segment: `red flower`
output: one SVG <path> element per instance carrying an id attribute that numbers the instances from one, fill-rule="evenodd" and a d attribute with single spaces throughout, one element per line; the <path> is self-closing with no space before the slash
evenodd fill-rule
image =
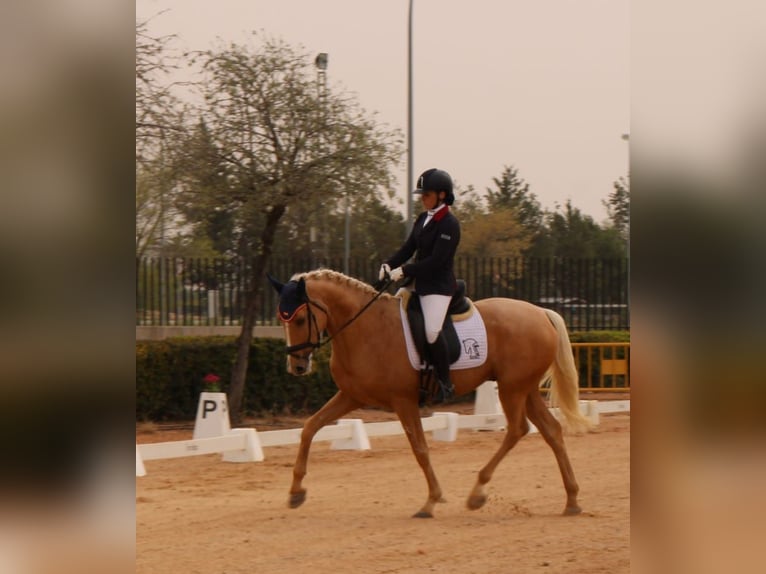
<path id="1" fill-rule="evenodd" d="M 203 380 L 205 384 L 213 385 L 219 383 L 220 381 L 220 377 L 212 373 L 210 373 L 205 376 Z"/>

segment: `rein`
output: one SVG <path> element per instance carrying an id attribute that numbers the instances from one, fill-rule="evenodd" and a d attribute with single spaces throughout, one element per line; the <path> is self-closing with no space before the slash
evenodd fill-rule
<path id="1" fill-rule="evenodd" d="M 350 319 L 344 324 L 332 335 L 323 341 L 317 325 L 316 318 L 311 310 L 311 306 L 315 306 L 324 313 L 329 316 L 328 310 L 322 305 L 310 299 L 306 293 L 305 301 L 309 318 L 309 330 L 308 339 L 306 342 L 286 347 L 286 351 L 288 355 L 298 358 L 303 358 L 294 354 L 294 352 L 308 348 L 312 348 L 312 352 L 328 343 L 350 325 L 378 299 L 382 293 L 394 282 L 389 279 L 382 284 L 378 289 L 374 297 L 369 301 Z M 312 329 L 313 324 L 318 334 L 318 342 L 311 341 Z"/>

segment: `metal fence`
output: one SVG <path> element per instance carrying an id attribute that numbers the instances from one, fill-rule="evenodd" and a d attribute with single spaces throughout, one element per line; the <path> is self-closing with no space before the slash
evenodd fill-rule
<path id="1" fill-rule="evenodd" d="M 597 392 L 617 392 L 630 391 L 630 342 L 615 342 L 611 343 L 601 342 L 599 343 L 572 343 L 572 349 L 579 376 L 580 389 Z"/>
<path id="2" fill-rule="evenodd" d="M 467 295 L 474 300 L 497 296 L 521 299 L 558 311 L 565 319 L 571 331 L 594 330 L 628 330 L 630 326 L 628 267 L 628 259 L 495 258 L 457 257 L 455 263 L 456 275 L 467 282 Z M 243 314 L 251 260 L 229 258 L 207 259 L 195 258 L 136 258 L 136 324 L 142 326 L 239 326 Z M 343 270 L 343 260 L 315 261 L 288 259 L 271 261 L 269 272 L 284 281 L 294 274 L 321 266 L 339 270 Z M 276 325 L 276 295 L 263 278 L 264 287 L 259 294 L 257 325 Z M 348 274 L 369 283 L 376 281 L 380 262 L 363 259 L 350 259 Z"/>

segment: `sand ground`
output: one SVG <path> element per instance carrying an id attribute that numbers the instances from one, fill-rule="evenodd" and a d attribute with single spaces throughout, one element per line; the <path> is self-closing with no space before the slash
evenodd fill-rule
<path id="1" fill-rule="evenodd" d="M 327 442 L 314 443 L 304 484 L 309 491 L 304 506 L 293 510 L 286 506 L 297 445 L 264 448 L 265 460 L 257 463 L 224 463 L 220 454 L 145 462 L 147 476 L 136 478 L 136 573 L 143 574 L 347 573 L 521 573 L 614 574 L 630 572 L 630 414 L 603 415 L 595 432 L 565 438 L 580 489 L 581 516 L 561 517 L 566 497 L 554 455 L 538 433 L 524 437 L 501 463 L 487 489 L 489 500 L 483 508 L 472 512 L 464 505 L 478 473 L 500 444 L 502 433 L 461 430 L 455 443 L 430 441 L 432 462 L 448 502 L 437 506 L 434 519 L 410 518 L 426 501 L 426 482 L 404 436 L 372 437 L 370 451 L 332 451 Z M 137 443 L 191 439 L 192 427 L 172 430 L 154 425 L 137 426 Z M 275 418 L 247 422 L 260 430 L 301 427 L 302 418 Z M 390 413 L 362 410 L 347 415 L 368 420 L 390 420 Z"/>

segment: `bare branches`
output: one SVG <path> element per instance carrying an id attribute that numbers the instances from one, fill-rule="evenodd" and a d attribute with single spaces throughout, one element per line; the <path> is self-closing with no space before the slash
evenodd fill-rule
<path id="1" fill-rule="evenodd" d="M 136 157 L 139 162 L 157 153 L 158 140 L 163 139 L 167 131 L 179 131 L 181 123 L 178 110 L 179 102 L 171 93 L 172 83 L 167 81 L 170 72 L 178 68 L 177 58 L 169 52 L 169 46 L 176 36 L 153 37 L 148 34 L 147 27 L 148 21 L 136 22 Z"/>

